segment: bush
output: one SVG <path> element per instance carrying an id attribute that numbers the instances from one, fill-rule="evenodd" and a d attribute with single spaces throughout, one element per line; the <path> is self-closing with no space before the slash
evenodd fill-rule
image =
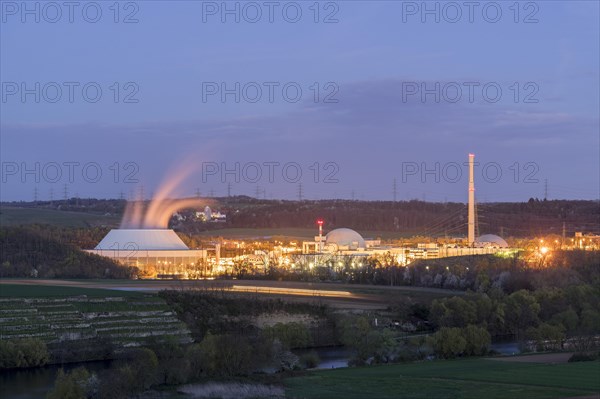
<path id="1" fill-rule="evenodd" d="M 393 358 L 397 344 L 392 331 L 388 329 L 377 329 L 372 326 L 368 318 L 364 316 L 357 316 L 348 315 L 341 317 L 338 326 L 340 337 L 340 342 L 355 351 L 354 357 L 350 360 L 349 364 L 354 365 L 361 365 L 374 362 L 383 363 L 387 363 Z"/>
<path id="2" fill-rule="evenodd" d="M 49 355 L 46 344 L 42 340 L 35 338 L 28 338 L 26 339 L 0 341 L 0 369 L 34 367 L 46 365 L 49 359 Z"/>
<path id="3" fill-rule="evenodd" d="M 584 353 L 578 352 L 580 353 L 574 353 L 568 360 L 568 362 L 573 362 L 592 361 L 598 359 L 598 355 L 595 353 Z"/>
<path id="4" fill-rule="evenodd" d="M 190 374 L 190 362 L 185 356 L 184 347 L 180 344 L 176 338 L 171 335 L 160 340 L 151 340 L 151 346 L 158 358 L 158 364 L 157 368 L 158 380 L 161 384 L 176 385 L 186 382 Z"/>
<path id="5" fill-rule="evenodd" d="M 469 325 L 463 329 L 464 336 L 466 340 L 465 354 L 477 356 L 484 355 L 488 352 L 489 347 L 491 343 L 491 337 L 489 333 L 485 328 L 473 325 Z"/>
<path id="6" fill-rule="evenodd" d="M 320 362 L 320 359 L 318 355 L 315 351 L 311 351 L 300 356 L 300 364 L 301 364 L 303 368 L 307 368 L 308 369 L 317 367 Z"/>
<path id="7" fill-rule="evenodd" d="M 159 363 L 157 356 L 154 351 L 148 348 L 135 348 L 128 352 L 124 358 L 117 363 L 116 367 L 110 369 L 106 374 L 102 376 L 102 380 L 97 397 L 103 399 L 124 399 L 143 391 L 158 383 Z"/>
<path id="8" fill-rule="evenodd" d="M 428 338 L 428 341 L 438 356 L 446 358 L 453 358 L 462 355 L 465 351 L 467 344 L 465 337 L 464 339 L 462 329 L 454 327 L 442 327 L 440 330 Z"/>
<path id="9" fill-rule="evenodd" d="M 264 335 L 273 340 L 278 339 L 286 349 L 295 348 L 303 348 L 309 346 L 312 340 L 308 329 L 304 324 L 296 322 L 292 322 L 288 323 L 278 323 L 271 327 L 264 327 Z"/>
<path id="10" fill-rule="evenodd" d="M 79 367 L 66 374 L 61 368 L 58 372 L 54 387 L 47 395 L 47 399 L 87 399 L 91 376 L 85 367 Z"/>
<path id="11" fill-rule="evenodd" d="M 225 376 L 246 375 L 251 371 L 252 365 L 252 348 L 246 338 L 242 336 L 226 335 L 217 335 L 207 334 L 204 339 L 200 344 L 200 354 L 202 361 L 202 367 L 205 374 L 211 376 Z"/>
<path id="12" fill-rule="evenodd" d="M 553 325 L 546 323 L 542 323 L 539 327 L 535 328 L 532 327 L 527 330 L 528 337 L 536 342 L 537 351 L 554 350 L 559 350 L 562 348 L 562 344 L 565 338 L 565 328 L 561 324 L 557 325 Z"/>

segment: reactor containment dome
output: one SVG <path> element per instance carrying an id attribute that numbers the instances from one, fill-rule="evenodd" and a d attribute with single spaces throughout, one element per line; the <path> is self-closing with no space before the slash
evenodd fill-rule
<path id="1" fill-rule="evenodd" d="M 133 247 L 139 250 L 188 250 L 188 248 L 174 231 L 169 229 L 113 229 L 105 236 L 95 248 L 97 250 L 120 249 L 125 249 Z"/>
<path id="2" fill-rule="evenodd" d="M 348 247 L 346 248 L 350 249 L 366 248 L 366 244 L 364 238 L 360 234 L 353 230 L 348 228 L 339 228 L 331 231 L 326 235 L 325 240 L 325 245 L 335 244 L 339 248 Z"/>
<path id="3" fill-rule="evenodd" d="M 508 243 L 504 239 L 497 235 L 491 234 L 484 234 L 477 238 L 475 242 L 475 247 L 488 247 L 507 248 L 509 247 Z"/>

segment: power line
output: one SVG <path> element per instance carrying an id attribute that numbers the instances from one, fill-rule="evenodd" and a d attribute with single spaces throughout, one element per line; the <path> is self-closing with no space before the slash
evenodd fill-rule
<path id="1" fill-rule="evenodd" d="M 460 222 L 463 227 L 466 223 L 456 219 L 459 215 L 464 214 L 465 210 L 464 206 L 454 212 L 436 221 L 424 227 L 421 233 L 423 235 L 434 235 L 438 232 L 442 232 L 453 225 Z"/>

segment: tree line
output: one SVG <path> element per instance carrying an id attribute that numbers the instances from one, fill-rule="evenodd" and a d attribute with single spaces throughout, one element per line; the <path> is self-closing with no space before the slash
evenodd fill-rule
<path id="1" fill-rule="evenodd" d="M 206 198 L 206 204 L 227 214 L 227 223 L 200 223 L 192 218 L 192 210 L 183 211 L 189 218 L 181 223 L 172 219 L 172 226 L 190 235 L 208 230 L 217 230 L 223 228 L 284 228 L 291 227 L 314 228 L 316 219 L 323 219 L 327 228 L 346 227 L 364 231 L 393 231 L 409 235 L 428 233 L 435 236 L 456 235 L 464 231 L 466 223 L 466 204 L 453 202 L 435 203 L 415 200 L 399 201 L 311 200 L 295 201 L 258 199 L 245 196 Z M 550 233 L 561 234 L 564 225 L 568 236 L 577 231 L 600 233 L 598 224 L 591 221 L 600 219 L 600 208 L 597 201 L 571 200 L 542 200 L 531 198 L 526 202 L 502 203 L 483 203 L 478 205 L 480 232 L 516 237 L 544 235 Z M 126 205 L 126 200 L 108 199 L 84 199 L 73 198 L 59 201 L 5 203 L 6 205 L 22 207 L 38 207 L 70 211 L 117 215 L 122 215 Z M 446 220 L 442 226 L 440 220 Z"/>

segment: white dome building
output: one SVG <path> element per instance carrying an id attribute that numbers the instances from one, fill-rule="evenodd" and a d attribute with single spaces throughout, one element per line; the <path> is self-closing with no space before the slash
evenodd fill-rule
<path id="1" fill-rule="evenodd" d="M 97 250 L 124 250 L 128 249 L 145 250 L 189 250 L 185 244 L 173 230 L 167 229 L 113 229 L 105 236 L 95 248 Z"/>
<path id="2" fill-rule="evenodd" d="M 336 246 L 335 250 L 346 249 L 351 249 L 366 248 L 366 244 L 364 238 L 360 234 L 355 231 L 351 229 L 345 228 L 340 228 L 330 231 L 325 237 L 325 246 Z"/>
<path id="3" fill-rule="evenodd" d="M 475 247 L 485 247 L 504 248 L 508 248 L 509 246 L 507 242 L 504 239 L 497 235 L 491 234 L 485 234 L 475 239 Z"/>

